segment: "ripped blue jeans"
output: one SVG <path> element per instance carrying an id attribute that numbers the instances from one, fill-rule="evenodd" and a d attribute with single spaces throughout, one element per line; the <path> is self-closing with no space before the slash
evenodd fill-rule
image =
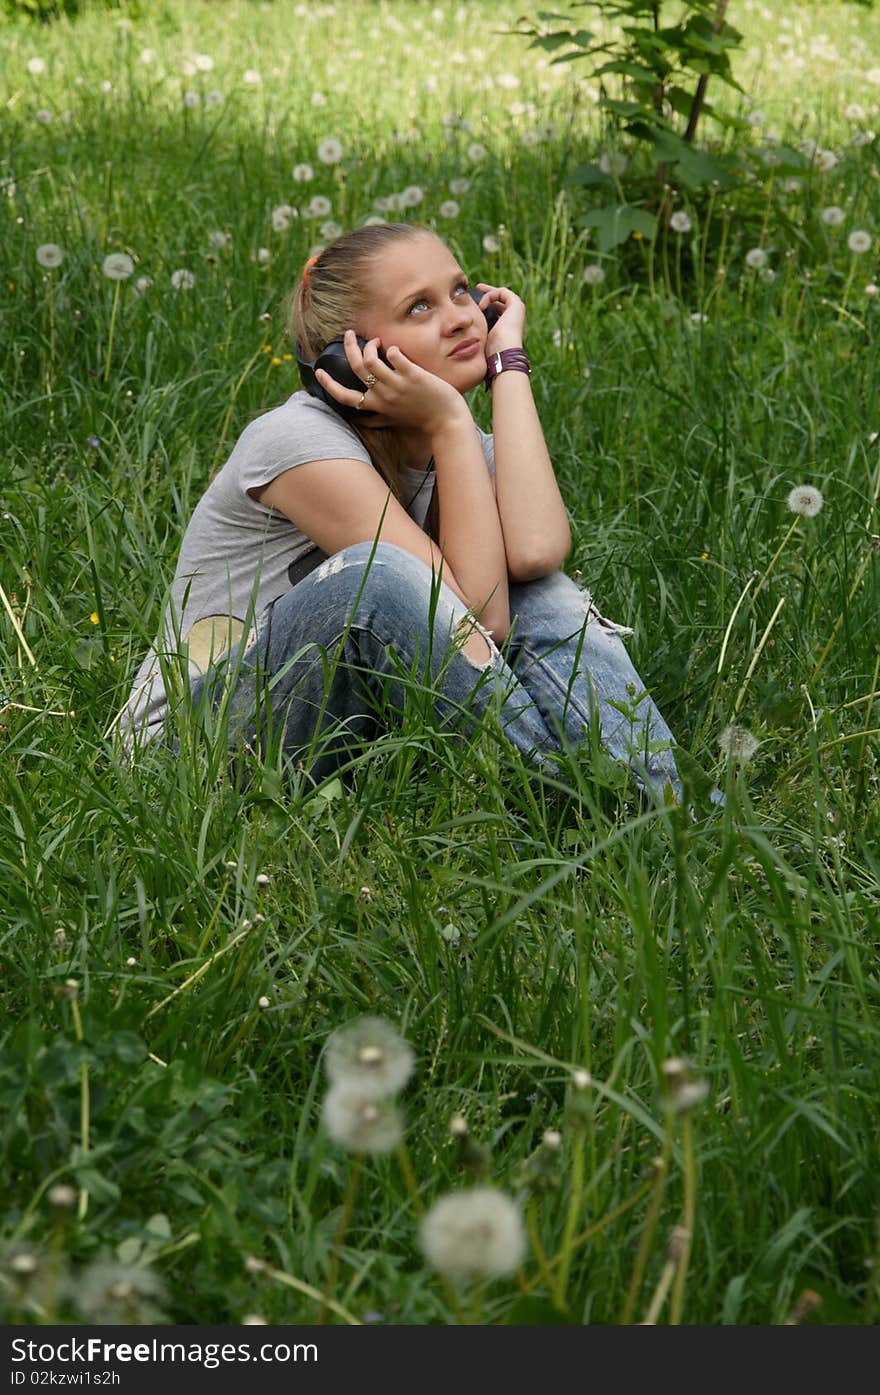
<path id="1" fill-rule="evenodd" d="M 652 787 L 661 798 L 667 783 L 681 796 L 671 733 L 635 671 L 617 628 L 597 615 L 587 594 L 562 572 L 509 586 L 511 629 L 501 652 L 464 604 L 420 559 L 393 544 L 364 542 L 335 553 L 263 612 L 255 640 L 195 686 L 194 699 L 205 682 L 215 703 L 225 687 L 228 696 L 230 739 L 264 747 L 273 732 L 290 758 L 303 760 L 315 779 L 325 779 L 354 747 L 381 732 L 388 711 L 403 711 L 407 692 L 427 693 L 438 724 L 470 734 L 492 708 L 506 736 L 533 769 L 558 770 L 549 753 L 584 745 L 591 726 L 597 728 L 602 748 L 614 759 L 630 764 L 639 785 Z"/>

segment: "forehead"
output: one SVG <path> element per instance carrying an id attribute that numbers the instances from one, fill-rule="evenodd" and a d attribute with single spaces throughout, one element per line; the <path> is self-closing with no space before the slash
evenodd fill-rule
<path id="1" fill-rule="evenodd" d="M 428 233 L 412 239 L 402 238 L 378 256 L 371 266 L 371 301 L 375 304 L 381 302 L 387 305 L 394 305 L 408 293 L 438 283 L 445 283 L 459 272 L 458 261 L 441 241 Z"/>

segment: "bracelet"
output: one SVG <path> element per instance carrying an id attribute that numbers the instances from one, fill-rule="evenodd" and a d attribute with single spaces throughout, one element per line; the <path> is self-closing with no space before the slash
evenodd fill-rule
<path id="1" fill-rule="evenodd" d="M 511 370 L 523 372 L 530 376 L 531 366 L 528 358 L 524 350 L 520 348 L 510 348 L 491 355 L 487 361 L 487 370 L 483 385 L 488 390 L 489 386 L 500 373 Z"/>

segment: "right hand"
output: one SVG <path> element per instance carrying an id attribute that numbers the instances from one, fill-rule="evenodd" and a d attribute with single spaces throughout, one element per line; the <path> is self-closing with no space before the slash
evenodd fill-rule
<path id="1" fill-rule="evenodd" d="M 361 352 L 355 333 L 349 329 L 344 336 L 344 346 L 347 359 L 357 377 L 364 382 L 370 373 L 377 379 L 365 392 L 359 414 L 366 418 L 364 425 L 392 425 L 420 431 L 429 437 L 435 436 L 459 416 L 470 415 L 461 393 L 442 379 L 415 364 L 395 345 L 390 345 L 380 357 L 380 339 L 370 339 Z M 316 370 L 316 379 L 328 394 L 347 407 L 358 409 L 363 393 L 342 386 L 323 370 Z"/>

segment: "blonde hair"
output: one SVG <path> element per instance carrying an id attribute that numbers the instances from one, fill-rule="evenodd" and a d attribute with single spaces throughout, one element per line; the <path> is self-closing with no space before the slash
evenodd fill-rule
<path id="1" fill-rule="evenodd" d="M 287 333 L 296 344 L 298 355 L 312 363 L 330 341 L 356 325 L 369 301 L 371 264 L 398 241 L 435 236 L 426 229 L 398 223 L 367 225 L 343 235 L 310 260 L 291 299 L 287 321 Z M 352 420 L 350 424 L 368 452 L 374 467 L 397 499 L 401 502 L 400 471 L 405 462 L 395 431 L 380 427 L 370 428 Z M 426 519 L 427 532 L 437 542 L 438 515 L 436 489 Z"/>

